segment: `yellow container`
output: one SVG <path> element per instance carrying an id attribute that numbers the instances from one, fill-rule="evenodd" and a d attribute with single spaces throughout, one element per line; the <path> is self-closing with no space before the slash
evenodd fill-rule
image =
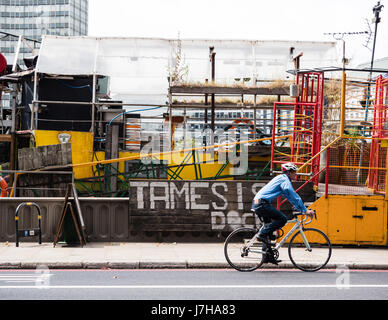
<path id="1" fill-rule="evenodd" d="M 319 229 L 326 233 L 333 244 L 366 245 L 378 245 L 385 246 L 387 243 L 387 212 L 388 208 L 387 203 L 383 196 L 373 195 L 374 196 L 360 195 L 329 195 L 328 198 L 322 197 L 312 204 L 310 208 L 317 211 L 317 220 L 313 219 L 313 222 L 306 226 L 306 229 L 310 227 Z M 291 227 L 286 226 L 282 229 L 287 233 Z"/>

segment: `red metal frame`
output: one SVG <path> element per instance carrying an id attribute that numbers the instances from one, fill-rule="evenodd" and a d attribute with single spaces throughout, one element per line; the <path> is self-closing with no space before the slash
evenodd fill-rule
<path id="1" fill-rule="evenodd" d="M 299 97 L 295 99 L 295 102 L 275 102 L 273 113 L 273 127 L 272 134 L 273 140 L 271 154 L 271 170 L 273 171 L 276 164 L 292 162 L 298 165 L 303 165 L 313 157 L 320 152 L 321 146 L 322 124 L 323 104 L 324 76 L 324 72 L 309 72 L 305 73 L 298 73 L 296 83 L 300 91 Z M 276 144 L 275 139 L 277 131 L 277 112 L 280 110 L 293 110 L 294 114 L 292 133 L 292 142 L 290 146 L 290 152 L 289 159 L 285 160 L 275 159 Z M 306 165 L 308 172 L 314 177 L 313 181 L 316 186 L 318 185 L 318 175 L 320 163 L 320 157 L 316 157 L 313 161 Z"/>
<path id="2" fill-rule="evenodd" d="M 374 119 L 372 133 L 372 139 L 370 155 L 370 168 L 386 168 L 386 162 L 387 152 L 384 152 L 381 146 L 381 139 L 388 139 L 388 79 L 381 76 L 379 76 L 376 81 L 376 90 L 374 110 Z M 387 182 L 385 180 L 385 170 L 369 169 L 368 187 L 378 192 L 385 192 L 385 186 Z"/>
<path id="3" fill-rule="evenodd" d="M 310 182 L 312 182 L 315 178 L 315 177 L 320 175 L 323 171 L 327 170 L 327 167 L 324 167 L 314 175 L 311 177 L 297 189 L 294 191 L 297 192 L 301 190 L 304 187 Z M 289 200 L 285 199 L 281 201 L 281 197 L 278 197 L 278 199 L 277 206 L 280 211 L 280 206 L 287 201 Z"/>

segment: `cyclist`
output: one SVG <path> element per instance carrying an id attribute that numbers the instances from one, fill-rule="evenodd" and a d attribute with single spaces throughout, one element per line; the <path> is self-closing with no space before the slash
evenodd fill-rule
<path id="1" fill-rule="evenodd" d="M 253 199 L 252 208 L 258 216 L 262 217 L 265 224 L 266 224 L 259 234 L 258 236 L 258 240 L 263 242 L 263 250 L 264 252 L 269 239 L 275 230 L 282 228 L 287 222 L 287 217 L 282 212 L 271 206 L 272 200 L 282 195 L 287 198 L 296 209 L 305 214 L 309 215 L 313 215 L 314 211 L 306 208 L 300 196 L 294 191 L 291 181 L 296 179 L 297 166 L 292 163 L 284 163 L 281 167 L 283 173 L 274 178 L 259 191 Z M 282 260 L 275 260 L 272 254 L 272 250 L 269 245 L 268 247 L 270 255 L 265 255 L 264 259 L 264 263 L 270 262 L 276 264 L 277 264 Z"/>

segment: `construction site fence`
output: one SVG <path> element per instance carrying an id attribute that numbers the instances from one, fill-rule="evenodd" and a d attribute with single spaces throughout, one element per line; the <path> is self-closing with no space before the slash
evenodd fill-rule
<path id="1" fill-rule="evenodd" d="M 387 172 L 387 148 L 381 145 L 381 140 L 362 137 L 343 137 L 333 144 L 320 154 L 320 163 L 321 173 L 319 179 L 319 191 L 324 192 L 325 195 L 332 194 L 363 195 L 380 194 L 386 194 Z M 379 144 L 378 150 L 373 149 L 373 144 Z M 380 160 L 378 163 L 372 162 L 377 156 Z"/>
<path id="2" fill-rule="evenodd" d="M 347 194 L 351 195 L 358 194 L 386 194 L 387 184 L 387 139 L 362 137 L 345 137 L 338 137 L 326 146 L 321 146 L 321 152 L 315 156 L 320 158 L 319 172 L 315 174 L 319 177 L 317 187 L 319 192 L 326 194 Z M 7 197 L 64 197 L 67 183 L 76 183 L 79 190 L 89 196 L 95 196 L 98 192 L 105 196 L 124 196 L 127 190 L 126 185 L 130 179 L 172 179 L 179 180 L 177 171 L 189 165 L 199 165 L 203 163 L 194 161 L 193 163 L 183 163 L 172 166 L 149 164 L 152 170 L 163 172 L 164 176 L 143 176 L 147 173 L 154 173 L 149 168 L 137 167 L 131 172 L 120 172 L 106 169 L 109 163 L 100 164 L 105 168 L 100 175 L 91 179 L 75 180 L 73 171 L 53 171 L 0 171 L 1 175 L 7 184 Z M 117 190 L 107 190 L 103 188 L 104 179 L 114 176 L 119 179 L 119 185 L 123 186 Z M 255 179 L 264 172 L 269 173 L 269 164 L 258 171 L 247 172 L 246 180 Z M 306 181 L 313 180 L 311 174 L 305 173 L 303 166 L 307 167 L 307 162 L 303 165 L 299 165 L 299 181 Z M 98 182 L 99 188 L 90 192 L 81 185 L 89 182 Z M 213 176 L 214 180 L 226 178 L 220 170 L 219 176 Z M 310 158 L 310 162 L 314 159 Z"/>

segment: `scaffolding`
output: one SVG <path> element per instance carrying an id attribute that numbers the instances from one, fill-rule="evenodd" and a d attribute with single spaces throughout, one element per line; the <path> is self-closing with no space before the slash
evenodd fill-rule
<path id="1" fill-rule="evenodd" d="M 325 163 L 324 151 L 332 154 L 332 160 L 336 152 L 333 147 L 345 148 L 347 153 L 337 153 L 342 160 L 328 165 L 358 167 L 355 185 L 365 184 L 365 167 L 382 168 L 382 162 L 371 165 L 370 144 L 384 160 L 384 136 L 374 134 L 373 139 L 367 140 L 372 131 L 370 118 L 374 108 L 365 108 L 361 103 L 363 99 L 367 106 L 372 103 L 363 97 L 366 89 L 373 85 L 363 79 L 346 78 L 346 73 L 368 72 L 386 72 L 386 70 L 367 70 L 336 68 L 297 69 L 294 73 L 297 95 L 290 100 L 289 80 L 281 84 L 258 79 L 257 66 L 256 42 L 239 43 L 253 52 L 244 67 L 249 76 L 233 73 L 226 66 L 215 76 L 215 51 L 210 52 L 210 66 L 208 57 L 201 58 L 201 71 L 211 69 L 212 79 L 201 83 L 196 82 L 174 83 L 170 77 L 166 83 L 166 65 L 171 68 L 177 65 L 172 50 L 180 41 L 153 39 L 71 39 L 70 43 L 80 45 L 73 57 L 84 57 L 86 51 L 95 58 L 85 64 L 80 63 L 81 59 L 76 59 L 78 74 L 91 78 L 86 88 L 92 93 L 90 101 L 42 100 L 38 94 L 38 80 L 51 79 L 74 78 L 74 71 L 67 66 L 57 63 L 59 57 L 69 54 L 68 41 L 57 37 L 46 37 L 42 45 L 41 55 L 36 69 L 15 76 L 14 82 L 25 76 L 32 78 L 33 92 L 30 134 L 38 128 L 39 112 L 53 104 L 68 106 L 77 105 L 90 109 L 91 119 L 85 120 L 93 140 L 89 158 L 82 162 L 89 164 L 91 176 L 76 177 L 77 185 L 89 195 L 105 194 L 119 196 L 125 194 L 129 180 L 138 178 L 179 180 L 188 179 L 186 173 L 191 172 L 190 179 L 256 179 L 269 178 L 271 173 L 276 173 L 281 163 L 292 161 L 300 166 L 299 175 L 302 181 L 312 180 L 316 188 L 321 181 Z M 153 78 L 163 79 L 163 92 L 168 92 L 168 103 L 131 103 L 101 98 L 97 91 L 104 74 L 112 78 L 127 77 L 140 81 L 133 88 L 143 95 L 153 93 L 139 90 L 140 84 Z M 138 136 L 144 129 L 139 123 L 133 124 L 126 123 L 127 114 L 159 109 L 163 114 L 156 116 L 144 115 L 143 119 L 154 120 L 162 127 L 160 145 L 166 145 L 169 153 L 178 152 L 174 160 L 165 152 L 163 156 L 150 152 L 147 163 L 139 153 L 145 145 L 139 140 L 128 140 L 125 134 L 118 139 L 108 140 L 108 131 L 120 130 L 118 126 L 129 128 L 136 127 Z M 224 153 L 231 152 L 240 153 L 243 143 L 230 143 L 224 148 L 219 147 L 223 141 L 214 133 L 217 129 L 227 136 L 235 135 L 237 142 L 241 142 L 242 131 L 248 135 L 246 144 L 249 152 L 249 167 L 244 175 L 233 174 L 230 170 L 234 165 L 227 160 L 211 167 Z M 361 150 L 354 149 L 350 160 L 348 147 L 339 144 L 340 139 L 360 143 L 353 137 L 361 134 Z M 226 52 L 233 42 L 220 42 L 215 43 Z M 103 149 L 108 141 L 114 144 L 115 154 Z M 223 79 L 227 68 L 229 84 L 220 85 L 216 80 Z M 357 110 L 364 114 L 363 121 L 350 117 Z M 322 44 L 326 55 L 331 56 L 332 44 Z M 343 80 L 326 76 L 339 71 L 343 72 Z M 191 41 L 182 41 L 182 49 L 190 51 Z M 228 65 L 233 65 L 224 55 L 216 61 Z M 200 52 L 208 48 L 209 41 L 200 41 Z M 212 150 L 210 158 L 200 150 L 210 146 Z M 126 145 L 136 145 L 138 152 L 128 152 Z M 134 68 L 135 64 L 145 75 L 140 79 Z M 189 138 L 197 125 L 200 136 Z M 211 128 L 211 136 L 208 140 L 202 132 Z M 125 65 L 119 52 L 133 48 L 124 55 Z M 368 181 L 372 181 L 377 174 L 371 173 Z M 333 82 L 335 89 L 333 93 L 328 89 Z M 74 169 L 81 167 L 79 162 L 73 165 Z M 372 143 L 379 140 L 379 149 Z M 109 128 L 106 132 L 102 129 L 106 124 Z M 151 58 L 149 49 L 156 53 Z M 112 108 L 108 110 L 102 110 L 107 105 Z M 239 57 L 238 62 L 246 61 Z M 179 123 L 173 119 L 181 118 Z M 195 59 L 190 56 L 192 64 Z M 106 117 L 109 112 L 112 116 Z"/>
<path id="2" fill-rule="evenodd" d="M 294 102 L 284 103 L 274 102 L 274 112 L 272 137 L 281 134 L 289 134 L 290 138 L 285 142 L 288 148 L 280 147 L 272 143 L 271 154 L 271 171 L 276 172 L 276 166 L 283 163 L 292 162 L 300 166 L 304 165 L 308 160 L 317 155 L 320 150 L 321 143 L 322 123 L 324 83 L 324 72 L 298 72 L 296 80 L 296 86 L 300 91 Z M 310 164 L 309 162 L 301 173 L 315 176 L 319 170 L 320 159 L 316 156 Z M 318 177 L 314 177 L 314 186 L 318 186 Z"/>
<path id="3" fill-rule="evenodd" d="M 370 157 L 370 166 L 371 168 L 369 172 L 368 187 L 378 192 L 385 192 L 387 185 L 387 176 L 383 169 L 387 167 L 388 127 L 388 79 L 381 76 L 378 76 L 376 83 L 376 89 L 375 108 L 372 133 L 372 139 Z"/>

